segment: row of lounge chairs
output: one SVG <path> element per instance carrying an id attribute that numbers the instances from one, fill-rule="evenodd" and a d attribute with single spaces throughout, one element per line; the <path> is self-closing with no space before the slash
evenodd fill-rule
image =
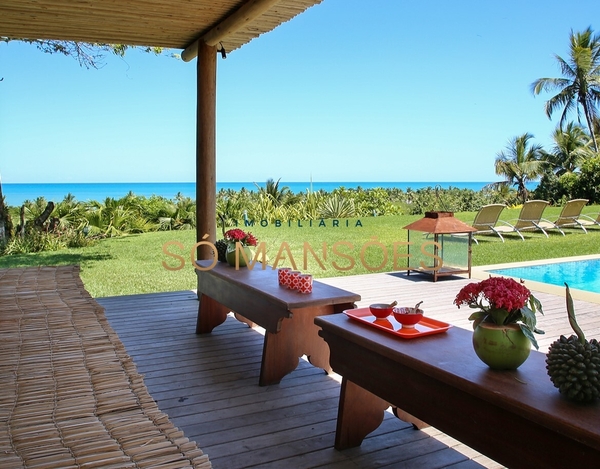
<path id="1" fill-rule="evenodd" d="M 522 231 L 528 231 L 539 230 L 548 238 L 547 230 L 555 229 L 565 236 L 563 228 L 580 228 L 587 234 L 586 226 L 600 226 L 600 213 L 594 218 L 581 213 L 583 208 L 587 203 L 588 199 L 573 199 L 566 203 L 557 219 L 553 221 L 543 218 L 543 213 L 549 202 L 542 200 L 531 200 L 524 203 L 517 219 L 509 222 L 500 220 L 500 213 L 507 207 L 503 204 L 492 204 L 484 206 L 480 209 L 471 225 L 478 230 L 473 234 L 497 234 L 504 243 L 503 234 L 516 233 L 523 239 Z M 474 235 L 475 243 L 477 241 Z"/>

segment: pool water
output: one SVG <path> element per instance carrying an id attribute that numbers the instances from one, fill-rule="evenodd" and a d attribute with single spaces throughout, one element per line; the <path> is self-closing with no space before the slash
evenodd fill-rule
<path id="1" fill-rule="evenodd" d="M 586 291 L 594 293 L 600 293 L 600 259 L 591 259 L 539 265 L 490 270 L 489 272 L 494 274 L 507 276 L 554 285 L 562 286 L 566 283 L 572 288 Z"/>

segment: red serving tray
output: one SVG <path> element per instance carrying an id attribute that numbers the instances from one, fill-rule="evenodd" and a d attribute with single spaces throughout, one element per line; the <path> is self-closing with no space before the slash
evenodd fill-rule
<path id="1" fill-rule="evenodd" d="M 421 321 L 416 324 L 414 328 L 405 328 L 396 320 L 392 313 L 387 319 L 378 319 L 370 313 L 369 308 L 357 308 L 359 309 L 345 310 L 344 312 L 348 317 L 352 318 L 368 325 L 395 335 L 402 338 L 409 339 L 445 332 L 453 325 L 427 317 L 423 317 Z"/>

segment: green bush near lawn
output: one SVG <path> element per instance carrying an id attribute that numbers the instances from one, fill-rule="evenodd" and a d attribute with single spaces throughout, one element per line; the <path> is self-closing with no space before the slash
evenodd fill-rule
<path id="1" fill-rule="evenodd" d="M 6 256 L 0 257 L 0 268 L 45 265 L 80 264 L 82 278 L 89 292 L 95 297 L 193 289 L 197 286 L 191 258 L 195 242 L 195 231 L 168 231 L 146 233 L 102 240 L 89 247 L 65 249 L 58 251 Z M 369 273 L 362 261 L 381 272 L 395 271 L 392 250 L 396 242 L 398 255 L 396 267 L 406 267 L 406 248 L 407 232 L 403 227 L 422 217 L 413 215 L 398 215 L 347 219 L 316 221 L 296 221 L 243 228 L 252 232 L 260 242 L 265 242 L 270 263 L 278 262 L 278 266 L 291 266 L 291 260 L 284 247 L 288 244 L 297 268 L 311 272 L 318 278 Z M 472 247 L 474 266 L 600 253 L 600 227 L 595 227 L 585 234 L 579 229 L 568 229 L 565 236 L 553 231 L 547 240 L 541 232 L 526 233 L 524 242 L 516 235 L 507 235 L 505 244 L 495 235 L 478 237 L 479 244 Z M 309 252 L 305 270 L 303 251 L 306 242 L 322 262 L 317 262 Z M 518 216 L 519 209 L 505 209 L 501 218 L 508 221 Z M 462 212 L 454 215 L 467 223 L 473 220 L 475 212 Z M 549 207 L 545 213 L 545 218 L 554 219 L 560 212 L 560 207 Z M 164 244 L 172 241 L 181 242 L 183 249 L 174 244 L 164 247 L 173 255 L 167 255 L 163 250 Z M 584 213 L 598 212 L 600 206 L 585 207 Z M 388 256 L 386 261 L 381 245 L 385 246 Z M 340 253 L 348 257 L 334 254 L 334 247 Z"/>

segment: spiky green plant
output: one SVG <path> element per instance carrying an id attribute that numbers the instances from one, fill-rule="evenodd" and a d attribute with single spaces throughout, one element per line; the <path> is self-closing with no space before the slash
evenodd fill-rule
<path id="1" fill-rule="evenodd" d="M 548 374 L 554 386 L 558 388 L 561 394 L 565 395 L 568 399 L 579 402 L 591 402 L 600 398 L 600 347 L 597 339 L 586 340 L 584 333 L 577 323 L 575 315 L 573 300 L 568 285 L 566 284 L 566 300 L 569 322 L 576 335 L 571 335 L 568 339 L 563 335 L 551 345 L 546 360 Z"/>

